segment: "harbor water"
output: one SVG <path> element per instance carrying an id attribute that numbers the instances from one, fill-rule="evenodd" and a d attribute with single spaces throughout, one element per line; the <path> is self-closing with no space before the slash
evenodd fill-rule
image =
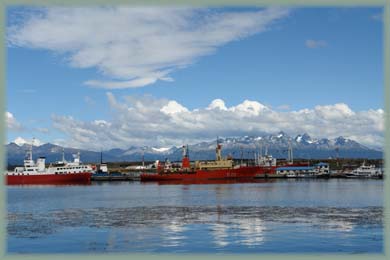
<path id="1" fill-rule="evenodd" d="M 250 183 L 172 184 L 129 182 L 98 182 L 85 186 L 7 186 L 7 250 L 9 254 L 50 253 L 108 253 L 112 252 L 131 253 L 322 253 L 381 253 L 383 249 L 383 180 L 341 179 L 285 179 L 281 180 L 261 180 Z"/>

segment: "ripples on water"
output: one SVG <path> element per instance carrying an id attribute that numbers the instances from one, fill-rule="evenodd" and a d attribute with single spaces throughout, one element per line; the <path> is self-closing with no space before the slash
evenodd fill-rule
<path id="1" fill-rule="evenodd" d="M 9 210 L 8 217 L 8 252 L 44 252 L 188 252 L 192 253 L 203 252 L 209 253 L 222 252 L 232 253 L 283 252 L 382 252 L 382 222 L 383 208 L 378 206 L 341 207 L 333 206 L 270 206 L 224 205 L 175 205 L 158 206 L 140 205 L 121 207 L 92 207 L 86 202 L 75 207 L 70 205 L 61 207 L 53 207 L 47 210 L 36 210 L 27 207 Z M 199 193 L 205 190 L 200 186 L 189 186 L 185 189 L 194 189 Z M 238 189 L 246 186 L 230 184 L 229 189 Z M 180 190 L 183 186 L 173 186 Z M 30 188 L 27 192 L 36 193 Z M 17 192 L 24 192 L 22 187 Z M 249 184 L 248 188 L 255 187 Z M 104 189 L 110 189 L 109 185 Z M 206 186 L 206 190 L 212 188 Z M 207 195 L 203 199 L 208 200 Z"/>

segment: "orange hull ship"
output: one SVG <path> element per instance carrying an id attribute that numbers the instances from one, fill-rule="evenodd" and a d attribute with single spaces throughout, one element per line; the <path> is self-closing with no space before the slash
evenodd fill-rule
<path id="1" fill-rule="evenodd" d="M 187 181 L 206 180 L 231 179 L 237 179 L 241 178 L 245 179 L 259 177 L 259 175 L 275 174 L 275 168 L 266 168 L 258 166 L 245 166 L 235 169 L 206 170 L 198 170 L 187 172 L 164 173 L 148 174 L 141 174 L 141 181 L 161 181 L 168 180 L 166 181 L 179 180 Z"/>
<path id="2" fill-rule="evenodd" d="M 141 181 L 174 181 L 197 182 L 207 180 L 240 179 L 245 179 L 249 180 L 258 177 L 276 174 L 276 160 L 270 156 L 262 157 L 261 164 L 253 166 L 246 166 L 240 165 L 234 166 L 232 158 L 222 158 L 221 153 L 221 146 L 218 142 L 216 149 L 216 161 L 202 162 L 196 161 L 193 166 L 190 163 L 187 147 L 183 146 L 183 156 L 182 163 L 180 168 L 174 168 L 168 163 L 163 166 L 157 161 L 157 173 L 153 174 L 140 174 Z"/>

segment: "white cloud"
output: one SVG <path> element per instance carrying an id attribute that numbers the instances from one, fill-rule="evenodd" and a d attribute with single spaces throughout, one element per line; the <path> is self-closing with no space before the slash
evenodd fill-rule
<path id="1" fill-rule="evenodd" d="M 33 143 L 34 146 L 38 146 L 42 145 L 42 142 L 38 139 L 34 138 L 33 140 L 27 140 L 21 137 L 17 137 L 13 142 L 18 145 L 21 146 L 25 144 L 31 145 Z"/>
<path id="2" fill-rule="evenodd" d="M 8 27 L 7 38 L 9 44 L 15 46 L 50 50 L 64 55 L 71 66 L 77 68 L 96 68 L 111 80 L 88 80 L 84 84 L 100 88 L 112 89 L 135 88 L 152 84 L 159 80 L 168 81 L 174 80 L 168 75 L 173 71 L 190 65 L 203 56 L 212 54 L 222 45 L 269 29 L 272 23 L 288 15 L 289 9 L 271 8 L 252 11 L 223 11 L 215 9 L 156 7 L 130 8 L 132 7 L 120 7 L 74 8 L 44 8 L 28 15 L 21 21 L 16 22 Z"/>
<path id="3" fill-rule="evenodd" d="M 268 108 L 264 105 L 258 102 L 254 101 L 245 100 L 244 102 L 236 106 L 229 109 L 230 110 L 234 112 L 241 112 L 243 116 L 257 116 L 262 112 L 268 110 Z"/>
<path id="4" fill-rule="evenodd" d="M 215 99 L 215 101 L 214 99 L 206 109 L 210 110 L 213 109 L 227 110 L 226 105 L 225 107 L 225 102 L 223 100 L 219 99 Z"/>
<path id="5" fill-rule="evenodd" d="M 326 41 L 322 40 L 315 40 L 309 39 L 305 41 L 305 43 L 306 47 L 311 48 L 322 48 L 327 46 L 328 45 Z"/>
<path id="6" fill-rule="evenodd" d="M 17 121 L 13 114 L 7 111 L 5 112 L 7 128 L 10 130 L 18 131 L 22 129 L 22 125 Z"/>
<path id="7" fill-rule="evenodd" d="M 320 106 L 316 106 L 315 109 L 316 114 L 325 119 L 340 119 L 344 120 L 348 117 L 354 116 L 355 114 L 346 104 L 342 103 L 339 103 L 334 105 Z"/>
<path id="8" fill-rule="evenodd" d="M 101 147 L 108 148 L 120 147 L 127 148 L 132 145 L 144 146 L 169 147 L 173 145 L 179 146 L 185 143 L 193 143 L 212 139 L 218 136 L 254 135 L 264 133 L 275 133 L 282 130 L 291 135 L 300 134 L 306 132 L 316 139 L 324 137 L 333 138 L 340 136 L 351 138 L 363 144 L 378 147 L 383 147 L 384 118 L 382 109 L 361 111 L 354 111 L 343 103 L 308 108 L 297 111 L 276 111 L 256 101 L 246 100 L 234 106 L 226 107 L 225 102 L 220 99 L 212 101 L 208 106 L 191 110 L 174 100 L 156 99 L 149 96 L 141 97 L 127 96 L 119 100 L 111 93 L 106 93 L 112 112 L 112 118 L 108 120 L 97 120 L 89 122 L 81 121 L 68 116 L 53 116 L 52 120 L 55 128 L 65 133 L 68 137 L 69 146 L 99 150 Z"/>
<path id="9" fill-rule="evenodd" d="M 164 106 L 159 110 L 165 114 L 170 115 L 178 113 L 187 112 L 188 112 L 188 109 L 184 107 L 175 101 L 169 101 L 167 105 Z"/>

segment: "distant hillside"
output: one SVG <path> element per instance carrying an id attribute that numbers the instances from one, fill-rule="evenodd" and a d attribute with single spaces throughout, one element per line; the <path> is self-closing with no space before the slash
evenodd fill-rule
<path id="1" fill-rule="evenodd" d="M 302 134 L 292 138 L 283 132 L 260 136 L 251 136 L 220 138 L 219 141 L 223 146 L 223 156 L 230 154 L 235 158 L 253 158 L 255 152 L 261 152 L 264 154 L 266 150 L 276 158 L 286 158 L 289 141 L 293 148 L 293 153 L 295 158 L 309 159 L 344 158 L 356 158 L 379 159 L 383 157 L 382 151 L 371 149 L 353 140 L 342 137 L 331 139 L 324 138 L 320 139 L 313 139 L 307 134 Z M 103 151 L 103 160 L 107 162 L 130 161 L 141 161 L 143 156 L 148 161 L 169 159 L 170 161 L 180 160 L 181 156 L 181 147 L 167 147 L 163 148 L 149 147 L 138 147 L 132 146 L 127 149 L 114 149 Z M 188 146 L 191 160 L 207 160 L 215 158 L 215 149 L 216 141 L 204 142 Z M 47 143 L 42 145 L 33 147 L 33 155 L 34 159 L 43 156 L 47 158 L 47 162 L 54 162 L 62 159 L 62 153 L 63 147 L 53 144 Z M 11 143 L 6 146 L 9 165 L 19 165 L 23 163 L 25 153 L 29 146 L 27 144 L 19 145 Z M 66 160 L 72 160 L 72 155 L 80 151 L 81 155 L 81 160 L 85 162 L 100 162 L 100 152 L 75 149 L 76 148 L 64 148 Z"/>

